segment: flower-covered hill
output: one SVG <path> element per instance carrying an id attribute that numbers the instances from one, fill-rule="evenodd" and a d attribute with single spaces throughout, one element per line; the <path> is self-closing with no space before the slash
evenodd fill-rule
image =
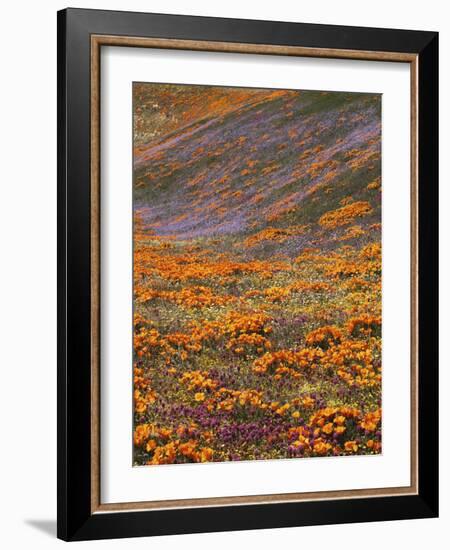
<path id="1" fill-rule="evenodd" d="M 184 125 L 179 129 L 149 141 L 145 147 L 139 146 L 135 156 L 135 209 L 139 210 L 147 227 L 157 234 L 190 238 L 205 235 L 239 234 L 245 238 L 255 236 L 254 244 L 258 243 L 258 233 L 263 229 L 275 232 L 298 226 L 289 240 L 289 246 L 283 245 L 283 232 L 278 240 L 283 252 L 294 255 L 307 246 L 313 246 L 316 239 L 329 246 L 340 240 L 352 241 L 380 218 L 380 166 L 381 144 L 380 96 L 324 92 L 262 91 L 245 99 L 241 89 L 236 89 L 237 98 L 227 102 L 216 100 L 209 116 L 191 119 L 185 113 Z M 322 215 L 342 207 L 347 208 L 333 222 L 321 223 Z M 195 105 L 195 89 L 190 92 L 189 101 Z M 161 103 L 158 95 L 153 101 Z"/>
<path id="2" fill-rule="evenodd" d="M 144 84 L 135 87 L 134 224 L 134 465 L 377 454 L 381 452 L 381 134 L 380 97 L 376 95 L 321 92 L 234 89 Z"/>

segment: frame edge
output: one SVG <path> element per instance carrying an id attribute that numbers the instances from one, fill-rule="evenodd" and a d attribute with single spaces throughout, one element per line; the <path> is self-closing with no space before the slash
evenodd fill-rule
<path id="1" fill-rule="evenodd" d="M 419 227 L 419 314 L 421 341 L 425 335 L 429 341 L 419 347 L 419 364 L 427 366 L 427 377 L 420 373 L 419 411 L 433 421 L 431 427 L 419 421 L 419 496 L 394 497 L 396 504 L 387 505 L 386 498 L 341 501 L 341 510 L 331 519 L 312 518 L 312 509 L 317 516 L 327 512 L 330 518 L 331 501 L 282 504 L 285 514 L 280 518 L 278 504 L 246 505 L 247 514 L 241 514 L 240 506 L 145 512 L 132 512 L 89 514 L 85 506 L 85 487 L 77 488 L 74 502 L 69 499 L 78 476 L 72 476 L 78 456 L 71 458 L 69 451 L 77 438 L 83 437 L 70 422 L 71 406 L 74 396 L 81 391 L 81 381 L 77 381 L 73 395 L 68 395 L 68 381 L 74 367 L 68 364 L 68 315 L 67 298 L 70 291 L 67 280 L 72 264 L 67 265 L 70 247 L 68 240 L 70 227 L 74 228 L 74 220 L 69 220 L 68 202 L 70 169 L 68 158 L 69 137 L 68 132 L 69 85 L 67 81 L 68 25 L 74 34 L 90 35 L 86 28 L 81 29 L 79 24 L 92 15 L 110 12 L 69 8 L 58 12 L 58 209 L 58 523 L 57 536 L 64 540 L 89 540 L 102 538 L 159 535 L 194 532 L 238 530 L 370 521 L 363 516 L 376 508 L 377 520 L 386 520 L 433 517 L 438 516 L 437 395 L 437 239 L 437 146 L 438 130 L 437 123 L 438 33 L 415 31 L 427 43 L 419 52 L 419 219 L 422 223 Z M 425 280 L 420 275 L 425 265 L 429 271 Z M 436 217 L 428 221 L 425 213 L 436 212 Z M 88 476 L 85 465 L 81 464 L 82 478 Z M 306 504 L 310 507 L 310 511 L 302 515 Z M 430 110 L 425 117 L 424 108 L 426 104 Z M 130 12 L 112 12 L 121 16 Z M 210 522 L 206 530 L 201 524 Z M 92 481 L 89 473 L 89 488 Z M 220 519 L 224 512 L 227 518 Z M 399 513 L 400 505 L 405 509 Z"/>

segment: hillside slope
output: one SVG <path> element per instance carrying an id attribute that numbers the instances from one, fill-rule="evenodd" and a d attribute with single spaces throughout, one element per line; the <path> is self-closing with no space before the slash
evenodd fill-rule
<path id="1" fill-rule="evenodd" d="M 253 97 L 249 102 L 221 115 L 215 112 L 212 116 L 193 121 L 186 127 L 163 137 L 135 155 L 135 208 L 140 211 L 147 227 L 162 235 L 175 235 L 181 238 L 227 234 L 252 234 L 265 227 L 284 228 L 294 225 L 307 226 L 301 237 L 291 244 L 290 253 L 297 254 L 302 247 L 311 245 L 317 237 L 317 222 L 325 212 L 339 207 L 342 200 L 368 201 L 373 212 L 364 218 L 364 226 L 370 225 L 380 218 L 380 203 L 379 182 L 381 146 L 380 97 L 375 95 L 309 92 L 273 91 L 264 93 L 264 97 L 257 102 Z M 339 230 L 326 235 L 328 244 L 344 232 Z"/>
<path id="2" fill-rule="evenodd" d="M 196 462 L 377 454 L 381 452 L 381 137 L 380 96 L 360 94 L 229 89 L 149 84 L 138 89 L 140 99 L 134 156 L 134 465 L 151 465 Z"/>

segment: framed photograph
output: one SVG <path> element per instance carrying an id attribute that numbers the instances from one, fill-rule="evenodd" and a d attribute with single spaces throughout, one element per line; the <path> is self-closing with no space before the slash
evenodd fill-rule
<path id="1" fill-rule="evenodd" d="M 58 265 L 59 269 L 58 428 L 58 537 L 76 540 L 434 517 L 438 514 L 437 208 L 438 192 L 438 34 L 429 32 L 74 9 L 58 12 Z"/>

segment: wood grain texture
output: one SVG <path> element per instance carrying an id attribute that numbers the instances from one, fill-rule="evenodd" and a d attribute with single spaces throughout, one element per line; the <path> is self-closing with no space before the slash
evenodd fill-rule
<path id="1" fill-rule="evenodd" d="M 252 54 L 326 58 L 372 60 L 377 61 L 408 62 L 413 62 L 416 57 L 416 54 L 397 52 L 380 52 L 345 49 L 315 48 L 291 46 L 252 44 L 227 42 L 185 40 L 177 39 L 149 38 L 103 35 L 93 35 L 91 43 L 100 46 L 105 45 L 114 46 L 155 48 L 198 51 L 240 53 Z"/>

